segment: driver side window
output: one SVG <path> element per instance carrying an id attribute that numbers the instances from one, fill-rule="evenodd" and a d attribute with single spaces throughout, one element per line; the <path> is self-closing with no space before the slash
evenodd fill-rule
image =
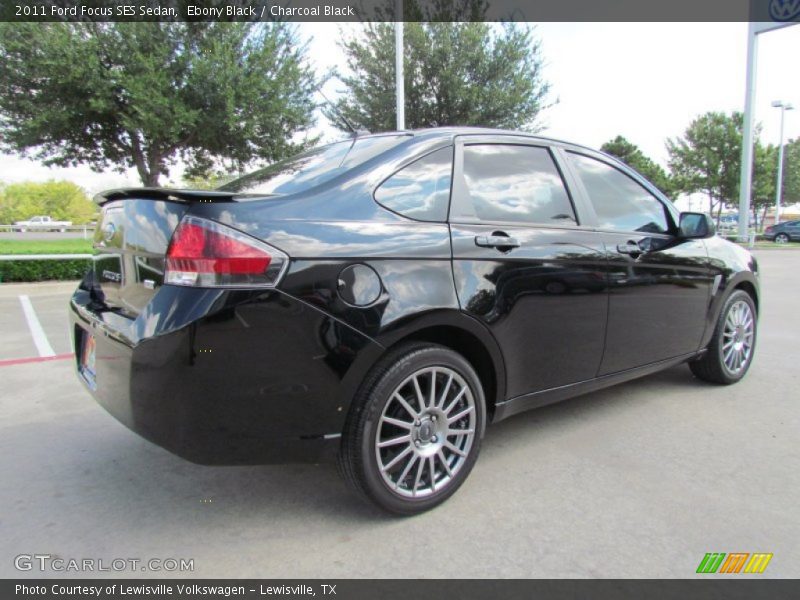
<path id="1" fill-rule="evenodd" d="M 666 206 L 636 181 L 621 171 L 606 163 L 580 154 L 569 152 L 572 163 L 587 192 L 598 218 L 598 228 L 607 230 L 648 233 L 667 233 L 670 227 L 666 212 Z"/>

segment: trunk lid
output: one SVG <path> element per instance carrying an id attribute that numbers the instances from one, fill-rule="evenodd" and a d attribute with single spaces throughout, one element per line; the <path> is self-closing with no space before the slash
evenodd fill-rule
<path id="1" fill-rule="evenodd" d="M 196 202 L 229 202 L 235 194 L 224 192 L 164 189 L 160 188 L 137 188 L 108 191 L 95 197 L 95 202 L 102 207 L 94 238 L 93 276 L 96 299 L 110 308 L 134 319 L 140 313 L 163 283 L 166 254 L 171 237 L 190 205 Z"/>

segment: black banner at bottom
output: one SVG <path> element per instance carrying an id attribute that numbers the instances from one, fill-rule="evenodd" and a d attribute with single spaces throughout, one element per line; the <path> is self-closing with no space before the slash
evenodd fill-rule
<path id="1" fill-rule="evenodd" d="M 3 580 L 0 590 L 0 599 L 23 598 L 61 600 L 90 598 L 106 600 L 115 599 L 138 600 L 148 598 L 173 599 L 206 598 L 242 598 L 250 600 L 279 598 L 287 600 L 308 599 L 358 600 L 365 599 L 393 600 L 454 598 L 459 599 L 585 599 L 686 600 L 779 599 L 800 597 L 800 580 L 778 580 L 730 578 L 711 578 L 705 579 L 679 580 L 438 580 L 261 580 L 213 579 L 207 580 L 161 579 L 140 580 L 76 579 Z"/>

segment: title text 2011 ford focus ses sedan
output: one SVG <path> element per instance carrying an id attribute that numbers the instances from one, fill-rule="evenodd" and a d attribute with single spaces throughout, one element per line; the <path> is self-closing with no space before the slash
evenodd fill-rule
<path id="1" fill-rule="evenodd" d="M 409 515 L 440 504 L 462 484 L 476 460 L 486 424 L 523 411 L 686 362 L 698 378 L 727 385 L 744 377 L 754 354 L 759 296 L 756 260 L 744 249 L 714 236 L 713 222 L 704 214 L 679 212 L 653 185 L 609 156 L 575 145 L 517 133 L 475 129 L 438 129 L 358 137 L 325 146 L 243 177 L 215 191 L 132 189 L 101 193 L 102 216 L 97 229 L 93 267 L 70 300 L 78 373 L 99 403 L 129 428 L 180 456 L 203 464 L 249 464 L 337 458 L 343 475 L 354 488 L 388 511 Z"/>

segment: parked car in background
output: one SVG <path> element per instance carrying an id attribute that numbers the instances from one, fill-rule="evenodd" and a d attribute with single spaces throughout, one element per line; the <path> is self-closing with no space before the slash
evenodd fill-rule
<path id="1" fill-rule="evenodd" d="M 28 220 L 14 222 L 14 229 L 18 231 L 24 232 L 29 230 L 34 231 L 58 231 L 63 232 L 72 225 L 72 221 L 60 221 L 54 220 L 49 216 L 35 216 Z"/>
<path id="2" fill-rule="evenodd" d="M 95 233 L 95 264 L 71 298 L 72 334 L 79 377 L 104 408 L 135 432 L 183 457 L 202 464 L 258 464 L 338 457 L 341 473 L 356 491 L 390 512 L 413 515 L 449 498 L 465 480 L 477 458 L 486 425 L 522 412 L 687 362 L 697 379 L 733 385 L 746 375 L 755 349 L 759 292 L 756 259 L 743 248 L 718 237 L 708 214 L 679 212 L 657 188 L 615 158 L 581 146 L 520 133 L 466 128 L 448 128 L 357 137 L 321 147 L 245 176 L 213 191 L 150 188 L 108 191 L 96 197 L 103 213 Z"/>
<path id="3" fill-rule="evenodd" d="M 791 241 L 800 241 L 800 221 L 787 221 L 766 228 L 763 235 L 766 239 L 780 244 L 787 243 Z"/>

